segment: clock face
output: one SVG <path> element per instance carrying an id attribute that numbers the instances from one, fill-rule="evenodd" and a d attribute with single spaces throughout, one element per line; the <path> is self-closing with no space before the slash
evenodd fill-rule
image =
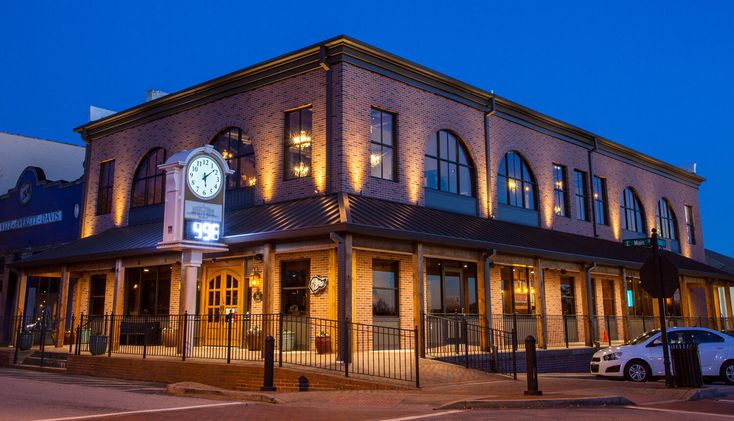
<path id="1" fill-rule="evenodd" d="M 212 158 L 203 154 L 191 161 L 188 166 L 186 176 L 188 185 L 193 194 L 202 199 L 209 199 L 217 195 L 221 189 L 223 184 L 223 174 L 221 169 L 217 162 Z"/>

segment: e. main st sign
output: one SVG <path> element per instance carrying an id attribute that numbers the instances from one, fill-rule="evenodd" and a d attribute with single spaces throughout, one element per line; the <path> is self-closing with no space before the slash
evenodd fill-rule
<path id="1" fill-rule="evenodd" d="M 157 248 L 180 250 L 197 250 L 205 252 L 227 251 L 227 246 L 220 241 L 224 233 L 223 229 L 226 177 L 234 171 L 229 168 L 225 159 L 212 147 L 208 145 L 203 147 L 175 154 L 159 167 L 166 172 L 166 189 L 163 232 L 163 238 Z"/>

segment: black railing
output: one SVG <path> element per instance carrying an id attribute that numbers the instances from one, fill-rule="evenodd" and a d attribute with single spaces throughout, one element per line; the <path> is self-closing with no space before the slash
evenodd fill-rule
<path id="1" fill-rule="evenodd" d="M 562 347 L 569 348 L 573 346 L 585 346 L 586 340 L 586 328 L 588 321 L 588 317 L 584 315 L 577 315 L 546 315 L 542 316 L 545 327 L 545 334 L 543 344 L 546 348 Z"/>
<path id="2" fill-rule="evenodd" d="M 354 374 L 419 383 L 419 369 L 417 357 L 416 330 L 377 326 L 294 315 L 266 314 L 194 314 L 178 315 L 155 315 L 129 316 L 109 315 L 92 317 L 81 315 L 76 328 L 75 353 L 89 352 L 98 355 L 102 344 L 107 355 L 120 354 L 188 359 L 211 359 L 231 361 L 263 361 L 265 339 L 271 335 L 275 340 L 275 361 L 280 366 L 287 364 L 340 372 L 347 376 Z M 343 342 L 348 361 L 340 357 L 341 335 L 348 335 Z"/>
<path id="3" fill-rule="evenodd" d="M 516 378 L 517 371 L 516 367 L 517 333 L 512 326 L 509 331 L 495 328 L 490 326 L 484 317 L 476 315 L 450 314 L 430 314 L 424 315 L 425 335 L 425 355 L 443 361 L 488 372 L 492 372 L 509 375 Z"/>

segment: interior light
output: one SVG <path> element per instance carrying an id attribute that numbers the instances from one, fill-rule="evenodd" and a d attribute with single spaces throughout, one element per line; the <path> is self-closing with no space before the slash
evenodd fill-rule
<path id="1" fill-rule="evenodd" d="M 377 153 L 372 153 L 370 156 L 370 163 L 372 167 L 376 167 L 381 164 L 382 155 Z"/>
<path id="2" fill-rule="evenodd" d="M 309 166 L 305 165 L 301 162 L 302 163 L 299 163 L 293 167 L 294 174 L 298 177 L 303 177 L 308 175 L 309 171 Z"/>
<path id="3" fill-rule="evenodd" d="M 508 182 L 508 186 L 510 190 L 514 191 L 516 188 L 516 182 L 513 180 L 509 180 Z"/>
<path id="4" fill-rule="evenodd" d="M 311 137 L 308 133 L 302 129 L 299 133 L 291 135 L 291 141 L 293 145 L 300 145 L 307 144 L 311 142 Z"/>

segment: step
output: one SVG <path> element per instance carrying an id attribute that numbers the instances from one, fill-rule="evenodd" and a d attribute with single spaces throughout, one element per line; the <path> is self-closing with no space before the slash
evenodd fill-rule
<path id="1" fill-rule="evenodd" d="M 40 351 L 35 351 L 29 356 L 37 358 L 41 358 L 43 354 L 44 356 L 45 354 L 45 359 L 51 359 L 67 361 L 69 353 L 53 352 L 46 352 L 44 353 Z"/>
<path id="2" fill-rule="evenodd" d="M 40 367 L 43 360 L 43 367 L 66 368 L 67 361 L 65 360 L 49 358 L 41 359 L 43 358 L 33 356 L 29 356 L 24 359 L 21 363 L 22 365 L 31 366 L 36 366 Z"/>

